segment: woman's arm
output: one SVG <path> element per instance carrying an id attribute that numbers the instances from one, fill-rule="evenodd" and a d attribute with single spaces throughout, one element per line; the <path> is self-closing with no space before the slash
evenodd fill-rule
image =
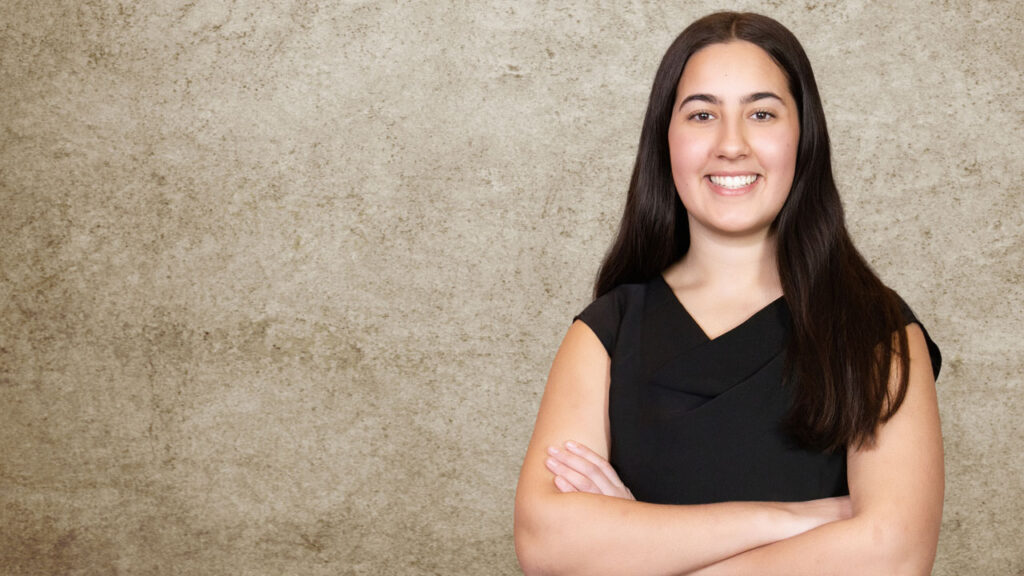
<path id="1" fill-rule="evenodd" d="M 687 506 L 655 505 L 602 495 L 561 492 L 546 464 L 548 446 L 562 446 L 569 438 L 593 448 L 600 457 L 607 461 L 609 441 L 607 406 L 610 360 L 599 340 L 585 324 L 576 321 L 570 328 L 554 361 L 518 484 L 515 506 L 515 544 L 520 563 L 526 574 L 631 574 L 678 574 L 691 571 L 751 549 L 787 538 L 842 517 L 845 504 L 841 499 L 805 503 L 728 503 Z"/>
<path id="2" fill-rule="evenodd" d="M 944 490 L 943 453 L 936 393 L 927 347 L 921 328 L 913 323 L 907 329 L 911 357 L 908 390 L 904 402 L 894 416 L 878 430 L 875 446 L 852 450 L 848 454 L 848 477 L 853 509 L 853 518 L 825 525 L 792 538 L 750 551 L 693 573 L 702 576 L 755 574 L 760 576 L 781 575 L 792 576 L 830 574 L 926 575 L 930 573 L 935 555 L 940 525 Z"/>

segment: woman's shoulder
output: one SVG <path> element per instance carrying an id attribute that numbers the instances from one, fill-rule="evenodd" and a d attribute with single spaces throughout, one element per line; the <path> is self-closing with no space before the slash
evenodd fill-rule
<path id="1" fill-rule="evenodd" d="M 628 318 L 642 316 L 644 311 L 657 296 L 657 284 L 660 276 L 646 282 L 621 284 L 595 299 L 573 318 L 582 321 L 596 334 L 610 355 L 614 349 L 623 324 Z"/>
<path id="2" fill-rule="evenodd" d="M 930 336 L 928 331 L 925 325 L 904 298 L 893 290 L 893 293 L 896 297 L 900 307 L 904 325 L 917 324 L 921 330 L 928 348 L 934 376 L 937 380 L 941 368 L 942 358 L 941 352 L 938 346 Z"/>

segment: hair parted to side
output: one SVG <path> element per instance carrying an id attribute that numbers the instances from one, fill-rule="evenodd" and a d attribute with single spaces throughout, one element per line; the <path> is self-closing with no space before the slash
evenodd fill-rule
<path id="1" fill-rule="evenodd" d="M 909 357 L 906 333 L 898 297 L 882 283 L 854 246 L 846 227 L 843 210 L 832 172 L 830 146 L 824 112 L 810 63 L 800 43 L 790 31 L 771 18 L 753 13 L 720 12 L 706 16 L 689 25 L 669 47 L 657 71 L 648 104 L 618 235 L 601 265 L 595 285 L 596 298 L 622 284 L 648 281 L 685 255 L 690 243 L 687 216 L 673 181 L 667 135 L 679 81 L 689 57 L 708 45 L 746 40 L 762 48 L 785 73 L 798 110 L 800 131 L 794 179 L 788 198 L 772 226 L 777 239 L 779 275 L 793 322 L 787 356 L 786 381 L 794 390 L 794 402 L 785 427 L 804 446 L 830 450 L 872 443 L 877 426 L 891 417 L 903 402 L 908 382 Z"/>

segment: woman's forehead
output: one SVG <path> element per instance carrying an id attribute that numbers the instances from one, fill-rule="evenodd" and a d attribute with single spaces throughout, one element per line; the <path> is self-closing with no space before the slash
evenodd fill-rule
<path id="1" fill-rule="evenodd" d="M 707 46 L 693 54 L 686 63 L 679 82 L 679 93 L 705 92 L 721 96 L 742 95 L 765 90 L 789 92 L 788 80 L 785 74 L 768 53 L 754 44 L 744 41 L 734 41 L 727 43 L 718 43 Z"/>

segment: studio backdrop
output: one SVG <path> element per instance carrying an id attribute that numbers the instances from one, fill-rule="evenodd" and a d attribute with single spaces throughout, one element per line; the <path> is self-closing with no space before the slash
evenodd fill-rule
<path id="1" fill-rule="evenodd" d="M 854 240 L 878 272 L 919 314 L 945 355 L 938 389 L 946 451 L 946 501 L 935 575 L 1024 575 L 1024 275 L 1024 82 L 1024 8 L 1018 1 L 493 2 L 14 0 L 0 13 L 0 574 L 517 574 L 511 526 L 515 485 L 551 360 L 573 316 L 590 301 L 593 280 L 621 213 L 651 82 L 663 50 L 691 20 L 717 9 L 753 9 L 778 19 L 801 39 L 815 68 L 831 132 L 836 173 Z"/>

